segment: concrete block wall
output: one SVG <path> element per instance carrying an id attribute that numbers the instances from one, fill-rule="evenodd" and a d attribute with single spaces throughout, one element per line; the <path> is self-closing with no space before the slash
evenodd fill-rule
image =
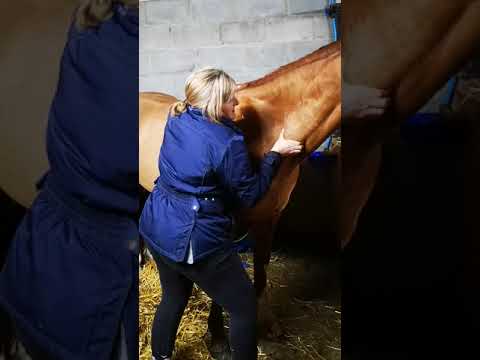
<path id="1" fill-rule="evenodd" d="M 186 77 L 194 70 L 208 65 L 222 68 L 228 72 L 239 82 L 243 82 L 256 79 L 283 65 L 295 60 L 331 42 L 332 36 L 328 20 L 323 12 L 328 0 L 140 0 L 140 91 L 154 91 L 165 92 L 181 98 L 184 97 L 183 87 Z"/>

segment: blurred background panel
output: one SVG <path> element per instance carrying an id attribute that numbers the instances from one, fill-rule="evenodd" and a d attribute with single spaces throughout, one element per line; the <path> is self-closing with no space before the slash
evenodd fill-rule
<path id="1" fill-rule="evenodd" d="M 2 69 L 0 112 L 0 187 L 10 196 L 25 206 L 29 206 L 35 194 L 34 183 L 48 167 L 45 144 L 45 132 L 50 104 L 55 90 L 59 71 L 59 62 L 65 42 L 69 24 L 77 1 L 73 0 L 19 0 L 4 2 L 0 6 L 0 68 Z"/>
<path id="2" fill-rule="evenodd" d="M 342 188 L 343 193 L 369 193 L 358 184 L 371 182 L 373 186 L 359 217 L 351 240 L 342 253 L 342 354 L 345 359 L 462 359 L 477 348 L 478 327 L 479 269 L 478 220 L 478 174 L 478 121 L 479 107 L 478 84 L 478 57 L 480 30 L 477 20 L 480 8 L 478 1 L 439 2 L 428 0 L 409 2 L 366 0 L 359 2 L 345 0 L 342 7 L 343 34 L 342 81 L 391 88 L 394 92 L 394 106 L 380 121 L 359 123 L 357 127 L 342 124 L 342 169 L 344 184 L 356 176 L 356 184 Z M 356 206 L 354 199 L 343 203 L 342 212 Z M 378 163 L 371 153 L 377 153 L 381 159 Z M 371 170 L 378 165 L 378 174 Z"/>

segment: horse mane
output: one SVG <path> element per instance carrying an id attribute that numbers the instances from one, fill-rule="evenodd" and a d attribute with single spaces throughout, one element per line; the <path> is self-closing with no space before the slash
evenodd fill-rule
<path id="1" fill-rule="evenodd" d="M 238 90 L 242 90 L 247 88 L 251 88 L 262 85 L 268 82 L 272 81 L 281 76 L 291 71 L 312 63 L 325 59 L 329 57 L 333 54 L 340 50 L 342 44 L 338 41 L 336 41 L 320 48 L 292 62 L 282 66 L 270 73 L 258 79 L 238 85 Z"/>

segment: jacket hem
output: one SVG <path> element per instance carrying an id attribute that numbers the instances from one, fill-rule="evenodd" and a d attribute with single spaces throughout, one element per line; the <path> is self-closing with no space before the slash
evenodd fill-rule
<path id="1" fill-rule="evenodd" d="M 159 254 L 164 256 L 173 261 L 179 263 L 187 263 L 184 258 L 179 257 L 172 255 L 172 253 L 163 249 L 156 244 L 151 238 L 143 234 L 142 234 L 148 245 L 150 249 Z M 230 251 L 234 250 L 233 246 L 226 245 L 222 245 L 201 253 L 202 254 L 194 256 L 193 262 L 192 266 L 198 262 L 213 253 L 220 250 Z"/>

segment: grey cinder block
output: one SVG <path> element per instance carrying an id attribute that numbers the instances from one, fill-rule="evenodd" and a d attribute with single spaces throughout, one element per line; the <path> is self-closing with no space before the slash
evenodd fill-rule
<path id="1" fill-rule="evenodd" d="M 194 67 L 196 51 L 193 49 L 172 49 L 168 49 L 158 50 L 150 54 L 151 62 L 151 68 L 150 73 L 156 74 L 157 73 L 191 72 Z"/>
<path id="2" fill-rule="evenodd" d="M 267 16 L 282 15 L 286 13 L 285 0 L 264 0 L 260 1 L 256 0 L 230 0 L 226 1 L 212 0 L 191 0 L 192 18 L 196 21 L 209 21 L 218 23 L 232 21 L 236 21 L 255 18 L 259 18 Z"/>
<path id="3" fill-rule="evenodd" d="M 193 23 L 191 24 L 175 24 L 171 25 L 172 41 L 175 47 L 192 48 L 203 46 L 220 45 L 220 32 L 218 24 L 208 23 Z"/>
<path id="4" fill-rule="evenodd" d="M 307 40 L 313 38 L 313 17 L 293 16 L 291 17 L 274 17 L 266 19 L 265 41 L 284 41 Z"/>
<path id="5" fill-rule="evenodd" d="M 330 41 L 315 40 L 311 40 L 313 41 L 292 42 L 285 45 L 286 49 L 286 62 L 289 63 L 294 61 L 322 47 L 328 44 Z"/>
<path id="6" fill-rule="evenodd" d="M 221 39 L 222 43 L 233 43 L 256 42 L 260 42 L 264 40 L 265 36 L 265 18 L 249 21 L 237 22 L 225 23 L 220 25 L 220 31 Z"/>
<path id="7" fill-rule="evenodd" d="M 180 99 L 184 99 L 184 84 L 187 77 L 190 73 L 178 73 L 174 74 L 156 74 L 145 77 L 140 77 L 139 86 L 141 91 L 149 91 L 160 92 L 175 96 Z"/>
<path id="8" fill-rule="evenodd" d="M 329 39 L 333 38 L 332 34 L 330 29 L 329 20 L 326 16 L 322 15 L 318 15 L 313 17 L 313 34 L 314 38 L 324 38 Z"/>
<path id="9" fill-rule="evenodd" d="M 318 11 L 323 10 L 327 6 L 328 2 L 327 0 L 288 0 L 288 8 L 289 14 L 298 14 Z"/>
<path id="10" fill-rule="evenodd" d="M 140 53 L 139 56 L 139 75 L 141 76 L 150 73 L 150 58 L 148 54 L 144 53 Z"/>
<path id="11" fill-rule="evenodd" d="M 151 26 L 140 26 L 139 33 L 139 43 L 140 51 L 157 49 L 162 48 L 171 47 L 173 44 L 171 32 L 170 25 L 166 24 Z"/>
<path id="12" fill-rule="evenodd" d="M 162 0 L 160 1 L 149 1 L 145 3 L 146 13 L 146 20 L 148 24 L 169 23 L 184 22 L 189 15 L 189 11 L 188 0 Z"/>

